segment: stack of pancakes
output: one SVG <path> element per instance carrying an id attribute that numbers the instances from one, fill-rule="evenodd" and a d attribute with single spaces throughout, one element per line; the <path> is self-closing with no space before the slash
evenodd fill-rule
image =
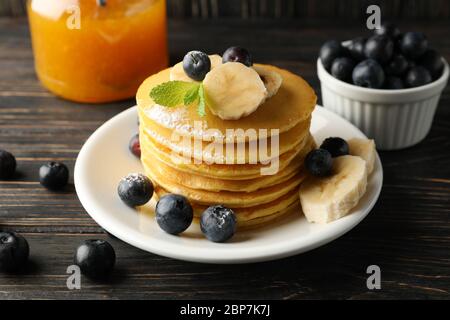
<path id="1" fill-rule="evenodd" d="M 170 68 L 148 78 L 140 87 L 137 94 L 137 101 L 139 109 L 140 129 L 141 160 L 146 173 L 153 182 L 158 196 L 168 193 L 182 194 L 190 201 L 197 217 L 210 205 L 220 204 L 233 209 L 236 215 L 239 227 L 246 227 L 256 225 L 277 218 L 299 205 L 298 188 L 305 177 L 303 165 L 305 155 L 316 146 L 309 132 L 311 117 L 317 99 L 312 88 L 301 78 L 287 71 L 271 66 L 262 66 L 275 71 L 282 76 L 283 82 L 276 95 L 270 98 L 253 113 L 238 120 L 223 120 L 206 110 L 206 116 L 199 116 L 195 105 L 169 108 L 155 104 L 149 95 L 152 88 L 169 80 Z M 278 169 L 275 174 L 263 175 L 261 169 L 270 167 L 278 159 Z M 270 149 L 272 139 L 279 139 L 279 152 Z M 263 140 L 269 150 L 260 155 L 256 146 L 261 146 Z M 235 153 L 225 152 L 230 145 L 234 145 Z M 256 135 L 248 135 L 248 129 L 253 129 Z M 238 156 L 237 152 L 239 148 L 244 151 Z"/>

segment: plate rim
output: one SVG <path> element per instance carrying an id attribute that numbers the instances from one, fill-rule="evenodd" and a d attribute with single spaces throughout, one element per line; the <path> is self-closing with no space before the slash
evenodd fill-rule
<path id="1" fill-rule="evenodd" d="M 300 245 L 294 241 L 287 243 L 278 243 L 262 251 L 249 248 L 242 248 L 237 255 L 235 249 L 226 251 L 222 248 L 220 256 L 208 254 L 213 248 L 205 248 L 199 256 L 186 253 L 178 248 L 179 244 L 176 245 L 160 239 L 151 239 L 155 243 L 150 243 L 142 233 L 136 233 L 135 229 L 123 224 L 119 227 L 108 215 L 99 214 L 103 209 L 97 205 L 95 201 L 91 201 L 88 192 L 83 189 L 82 175 L 80 167 L 88 156 L 90 150 L 101 133 L 127 117 L 132 113 L 137 114 L 137 106 L 133 106 L 121 112 L 105 122 L 92 133 L 82 146 L 75 162 L 74 175 L 74 181 L 75 189 L 81 204 L 92 219 L 105 230 L 126 243 L 145 251 L 167 257 L 186 261 L 217 264 L 236 264 L 251 263 L 275 260 L 307 252 L 331 242 L 353 229 L 371 212 L 380 195 L 383 183 L 383 167 L 377 151 L 375 168 L 380 176 L 380 181 L 376 188 L 374 195 L 364 209 L 364 213 L 360 215 L 349 224 L 336 225 L 335 230 L 330 234 L 324 237 L 310 236 Z M 337 117 L 344 121 L 362 136 L 366 137 L 358 128 L 347 120 L 332 112 L 316 104 L 314 111 L 324 114 L 328 117 Z M 285 244 L 284 249 L 280 251 L 274 250 Z M 225 246 L 228 244 L 216 244 Z M 338 220 L 332 223 L 339 223 Z M 175 250 L 170 250 L 171 246 Z"/>

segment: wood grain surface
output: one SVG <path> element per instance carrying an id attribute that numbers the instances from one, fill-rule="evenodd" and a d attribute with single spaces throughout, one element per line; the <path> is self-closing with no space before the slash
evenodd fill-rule
<path id="1" fill-rule="evenodd" d="M 0 229 L 18 231 L 28 239 L 31 247 L 31 263 L 22 274 L 0 274 L 0 299 L 91 298 L 135 299 L 222 298 L 312 299 L 331 298 L 343 299 L 450 298 L 450 91 L 448 86 L 443 93 L 431 132 L 422 143 L 406 150 L 380 153 L 384 169 L 384 184 L 380 199 L 368 217 L 352 231 L 332 243 L 308 253 L 274 262 L 232 266 L 208 265 L 178 261 L 143 252 L 107 235 L 86 213 L 78 200 L 72 184 L 65 192 L 52 193 L 42 188 L 37 181 L 38 166 L 50 160 L 64 161 L 72 170 L 79 149 L 92 132 L 106 120 L 135 103 L 131 100 L 108 105 L 82 105 L 58 99 L 41 87 L 33 71 L 33 59 L 26 20 L 2 18 L 0 22 L 0 147 L 15 154 L 18 161 L 18 175 L 9 181 L 0 181 Z M 179 61 L 187 49 L 197 48 L 207 52 L 221 52 L 230 45 L 245 45 L 259 62 L 272 63 L 300 74 L 310 82 L 320 95 L 319 85 L 315 70 L 315 61 L 319 47 L 326 40 L 334 38 L 343 40 L 359 35 L 360 26 L 349 24 L 332 25 L 323 21 L 307 21 L 287 22 L 218 20 L 207 22 L 200 21 L 173 21 L 169 22 L 171 62 Z M 106 238 L 116 248 L 117 268 L 110 283 L 96 283 L 83 278 L 81 290 L 68 290 L 66 286 L 66 267 L 71 264 L 74 250 L 81 241 L 90 238 Z M 414 22 L 401 28 L 425 31 L 434 46 L 450 61 L 449 23 L 420 23 Z M 381 267 L 383 289 L 371 291 L 366 288 L 366 268 L 373 263 Z"/>

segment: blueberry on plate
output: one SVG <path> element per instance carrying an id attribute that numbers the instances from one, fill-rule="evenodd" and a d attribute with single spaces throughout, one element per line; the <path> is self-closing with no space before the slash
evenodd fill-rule
<path id="1" fill-rule="evenodd" d="M 132 154 L 139 158 L 140 158 L 141 154 L 141 151 L 139 138 L 139 134 L 135 134 L 131 139 L 129 143 L 129 149 Z"/>
<path id="2" fill-rule="evenodd" d="M 106 279 L 111 273 L 114 268 L 116 257 L 114 249 L 106 240 L 90 240 L 85 240 L 82 244 L 77 247 L 74 257 L 74 263 L 81 268 L 80 269 L 83 274 L 92 279 L 99 280 Z"/>
<path id="3" fill-rule="evenodd" d="M 349 146 L 347 142 L 343 139 L 339 137 L 329 137 L 323 141 L 320 147 L 320 149 L 324 149 L 328 151 L 331 155 L 332 157 L 336 157 L 346 155 L 350 154 L 349 153 Z"/>
<path id="4" fill-rule="evenodd" d="M 183 61 L 183 68 L 186 74 L 192 79 L 198 81 L 202 81 L 211 68 L 211 62 L 209 57 L 207 54 L 200 51 L 190 51 L 184 56 Z"/>
<path id="5" fill-rule="evenodd" d="M 400 36 L 400 31 L 396 25 L 394 23 L 390 22 L 386 22 L 382 23 L 379 29 L 375 29 L 374 32 L 377 35 L 382 35 L 390 37 L 394 39 L 395 38 L 399 36 Z"/>
<path id="6" fill-rule="evenodd" d="M 154 190 L 153 185 L 149 178 L 142 174 L 138 173 L 132 173 L 121 179 L 118 186 L 118 194 L 122 201 L 129 206 L 132 207 L 140 206 L 146 204 L 150 200 L 153 195 Z"/>
<path id="7" fill-rule="evenodd" d="M 432 78 L 430 72 L 429 74 L 428 70 L 421 66 L 417 66 L 412 68 L 406 73 L 404 80 L 406 86 L 410 88 L 422 86 L 432 82 Z"/>
<path id="8" fill-rule="evenodd" d="M 13 272 L 18 270 L 24 267 L 28 260 L 29 254 L 29 246 L 27 240 L 22 236 L 16 233 L 12 232 L 0 232 L 0 271 Z"/>
<path id="9" fill-rule="evenodd" d="M 442 71 L 444 67 L 444 63 L 442 59 L 442 56 L 435 50 L 430 49 L 425 52 L 420 58 L 418 62 L 421 66 L 425 67 L 430 73 L 433 79 L 437 79 L 438 78 L 442 75 Z"/>
<path id="10" fill-rule="evenodd" d="M 157 203 L 155 212 L 156 214 L 156 220 L 161 229 L 170 234 L 176 235 L 186 230 L 191 224 L 193 220 L 193 211 L 192 207 L 189 202 L 184 196 L 176 194 L 167 194 L 162 196 Z"/>
<path id="11" fill-rule="evenodd" d="M 332 156 L 330 152 L 324 149 L 317 149 L 310 151 L 307 155 L 305 159 L 305 167 L 310 174 L 314 176 L 320 177 L 324 177 L 330 175 L 332 171 L 332 162 L 333 164 Z"/>
<path id="12" fill-rule="evenodd" d="M 53 190 L 59 190 L 66 186 L 68 182 L 69 178 L 69 171 L 66 165 L 62 163 L 58 162 L 50 162 L 40 167 L 39 172 L 39 177 L 41 185 L 42 185 L 48 189 Z"/>
<path id="13" fill-rule="evenodd" d="M 249 67 L 253 65 L 253 61 L 251 55 L 247 49 L 240 47 L 234 46 L 229 48 L 223 53 L 222 57 L 222 61 L 223 63 L 232 62 L 239 62 Z"/>
<path id="14" fill-rule="evenodd" d="M 14 156 L 10 153 L 9 152 L 4 150 L 0 150 L 0 179 L 6 179 L 10 178 L 14 175 L 16 168 L 16 160 Z"/>
<path id="15" fill-rule="evenodd" d="M 393 76 L 388 76 L 387 78 L 386 76 L 385 82 L 383 86 L 384 89 L 395 90 L 404 89 L 405 87 L 403 80 L 399 77 Z"/>
<path id="16" fill-rule="evenodd" d="M 353 59 L 357 61 L 360 61 L 365 59 L 364 49 L 366 41 L 366 39 L 362 37 L 358 37 L 358 38 L 353 39 L 342 45 L 348 50 L 348 52 Z"/>
<path id="17" fill-rule="evenodd" d="M 417 59 L 418 58 L 425 53 L 428 48 L 428 41 L 426 37 L 423 33 L 419 32 L 407 32 L 402 36 L 400 45 L 402 53 L 406 56 L 413 59 Z"/>
<path id="18" fill-rule="evenodd" d="M 345 57 L 339 57 L 334 60 L 331 67 L 331 74 L 336 78 L 343 81 L 347 82 L 351 82 L 352 78 L 352 72 L 355 65 L 355 63 L 352 59 Z"/>
<path id="19" fill-rule="evenodd" d="M 200 227 L 202 232 L 208 240 L 215 242 L 224 242 L 228 240 L 233 236 L 236 231 L 236 227 L 237 221 L 235 214 L 232 210 L 222 205 L 216 205 L 208 207 L 202 214 L 200 221 Z"/>
<path id="20" fill-rule="evenodd" d="M 394 50 L 394 44 L 390 37 L 383 35 L 374 35 L 366 41 L 364 50 L 365 56 L 369 59 L 373 59 L 382 64 L 387 63 L 391 58 L 393 54 Z"/>
<path id="21" fill-rule="evenodd" d="M 326 70 L 330 71 L 331 66 L 333 61 L 337 58 L 346 55 L 346 51 L 344 47 L 343 47 L 341 43 L 335 40 L 331 40 L 326 42 L 321 47 L 319 56 L 323 65 Z"/>
<path id="22" fill-rule="evenodd" d="M 383 69 L 379 63 L 372 59 L 367 59 L 357 64 L 353 70 L 352 77 L 353 83 L 358 86 L 369 88 L 373 88 L 377 89 L 382 87 L 385 79 L 385 75 Z"/>
<path id="23" fill-rule="evenodd" d="M 385 70 L 386 75 L 399 76 L 405 73 L 409 66 L 409 62 L 408 61 L 404 56 L 400 54 L 395 54 L 397 55 L 394 55 L 391 61 L 386 65 L 384 70 Z"/>

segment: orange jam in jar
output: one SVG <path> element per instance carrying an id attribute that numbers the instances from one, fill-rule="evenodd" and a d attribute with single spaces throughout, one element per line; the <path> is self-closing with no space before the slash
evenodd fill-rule
<path id="1" fill-rule="evenodd" d="M 98 103 L 115 101 L 133 97 L 142 81 L 150 75 L 167 67 L 168 63 L 166 20 L 166 0 L 29 0 L 27 6 L 37 75 L 44 86 L 57 95 L 76 102 Z"/>

